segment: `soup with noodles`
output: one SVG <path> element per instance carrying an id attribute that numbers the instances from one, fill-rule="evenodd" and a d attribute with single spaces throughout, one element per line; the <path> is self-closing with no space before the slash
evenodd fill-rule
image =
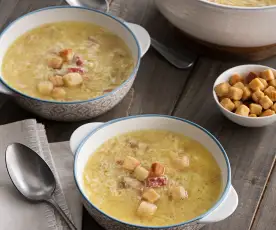
<path id="1" fill-rule="evenodd" d="M 194 218 L 204 213 L 214 205 L 220 196 L 222 188 L 222 177 L 220 169 L 212 154 L 203 146 L 198 142 L 180 134 L 172 132 L 159 130 L 142 130 L 124 134 L 111 138 L 99 147 L 90 157 L 85 167 L 83 174 L 83 179 L 84 191 L 88 198 L 94 205 L 107 214 L 125 222 L 147 226 L 162 226 L 180 223 Z"/>

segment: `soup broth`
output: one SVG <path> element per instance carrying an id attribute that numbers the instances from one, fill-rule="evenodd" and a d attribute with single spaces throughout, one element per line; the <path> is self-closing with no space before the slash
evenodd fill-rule
<path id="1" fill-rule="evenodd" d="M 123 40 L 116 35 L 99 26 L 90 23 L 80 22 L 61 22 L 57 23 L 47 24 L 29 31 L 17 39 L 9 48 L 4 58 L 2 68 L 3 77 L 10 86 L 26 94 L 34 97 L 48 100 L 71 101 L 85 100 L 97 97 L 111 91 L 123 83 L 130 75 L 134 67 L 134 61 L 131 52 Z"/>
<path id="2" fill-rule="evenodd" d="M 94 205 L 107 214 L 118 219 L 129 223 L 150 226 L 162 226 L 180 223 L 194 218 L 204 213 L 213 206 L 220 196 L 222 188 L 222 178 L 220 169 L 218 165 L 210 152 L 198 142 L 180 134 L 161 130 L 143 130 L 128 133 L 112 138 L 99 147 L 89 159 L 83 173 L 83 178 L 84 190 L 89 199 Z"/>

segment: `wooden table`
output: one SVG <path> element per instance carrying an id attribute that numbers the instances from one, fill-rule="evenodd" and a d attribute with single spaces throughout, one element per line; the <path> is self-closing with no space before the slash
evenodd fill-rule
<path id="1" fill-rule="evenodd" d="M 232 167 L 232 182 L 239 195 L 239 205 L 235 213 L 229 218 L 219 223 L 206 226 L 202 230 L 271 230 L 276 228 L 276 171 L 275 167 L 276 145 L 275 125 L 264 128 L 245 128 L 237 125 L 224 118 L 217 108 L 212 97 L 212 85 L 217 76 L 226 69 L 233 66 L 246 63 L 222 54 L 215 53 L 202 47 L 195 45 L 170 24 L 166 20 L 156 9 L 152 0 L 111 0 L 110 5 L 112 14 L 119 16 L 129 21 L 141 24 L 148 30 L 152 37 L 156 38 L 171 47 L 180 50 L 186 47 L 192 48 L 192 52 L 198 52 L 198 58 L 194 67 L 189 70 L 178 70 L 170 65 L 151 48 L 143 59 L 135 84 L 123 101 L 111 111 L 104 115 L 92 121 L 107 121 L 111 119 L 130 115 L 151 113 L 168 114 L 184 118 L 197 123 L 212 132 L 220 141 L 228 153 Z M 9 22 L 30 11 L 47 6 L 67 4 L 61 0 L 0 0 L 0 19 L 1 31 Z M 68 140 L 75 128 L 89 121 L 76 123 L 64 123 L 44 120 L 37 117 L 37 120 L 45 124 L 49 141 L 54 142 Z M 5 124 L 11 122 L 35 117 L 1 94 L 0 99 L 0 124 Z M 83 230 L 94 229 L 101 229 L 84 210 Z M 276 68 L 276 57 L 260 63 Z"/>

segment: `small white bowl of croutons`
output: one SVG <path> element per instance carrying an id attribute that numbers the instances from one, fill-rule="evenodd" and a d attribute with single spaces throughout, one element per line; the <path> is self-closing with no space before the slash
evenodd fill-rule
<path id="1" fill-rule="evenodd" d="M 217 79 L 214 84 L 213 91 L 213 95 L 216 102 L 222 113 L 230 120 L 240 125 L 248 127 L 260 127 L 269 125 L 276 122 L 276 70 L 267 66 L 253 65 L 243 65 L 234 67 L 222 73 Z"/>

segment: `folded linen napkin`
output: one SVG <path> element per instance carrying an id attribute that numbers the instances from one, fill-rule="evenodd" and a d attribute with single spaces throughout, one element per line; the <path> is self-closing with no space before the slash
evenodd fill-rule
<path id="1" fill-rule="evenodd" d="M 31 203 L 24 198 L 16 189 L 12 183 L 8 175 L 5 164 L 5 151 L 7 146 L 11 143 L 18 142 L 26 145 L 38 153 L 47 163 L 53 172 L 57 181 L 57 186 L 54 197 L 57 202 L 63 210 L 74 223 L 78 229 L 81 229 L 82 215 L 82 207 L 78 193 L 73 178 L 73 157 L 69 148 L 68 142 L 52 144 L 50 149 L 45 132 L 44 125 L 37 124 L 35 120 L 26 120 L 0 126 L 0 230 L 67 230 L 68 228 L 56 211 L 46 203 Z"/>

